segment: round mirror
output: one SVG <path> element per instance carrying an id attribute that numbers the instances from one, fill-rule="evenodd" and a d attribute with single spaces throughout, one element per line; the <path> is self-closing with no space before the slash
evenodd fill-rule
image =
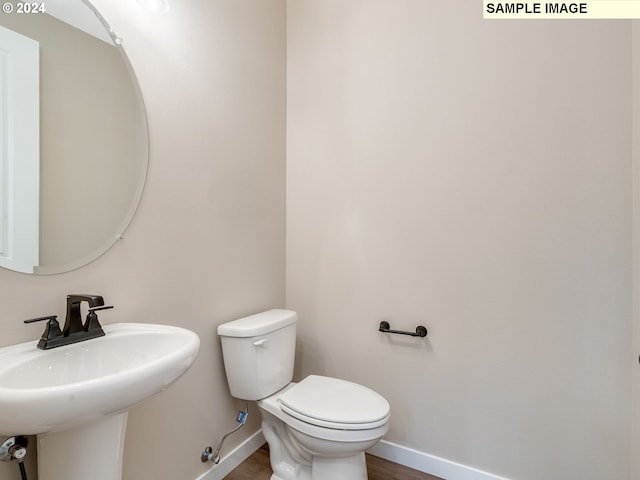
<path id="1" fill-rule="evenodd" d="M 41 4 L 14 3 L 13 9 L 30 4 L 30 12 L 7 11 L 6 3 L 0 18 L 0 121 L 0 244 L 0 266 L 21 272 L 41 274 L 61 273 L 81 267 L 99 257 L 119 240 L 134 214 L 143 190 L 148 162 L 148 134 L 145 110 L 135 77 L 118 38 L 94 8 L 86 0 L 49 0 Z"/>

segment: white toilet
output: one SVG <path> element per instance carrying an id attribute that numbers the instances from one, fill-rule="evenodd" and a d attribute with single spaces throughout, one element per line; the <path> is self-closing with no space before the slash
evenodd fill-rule
<path id="1" fill-rule="evenodd" d="M 262 429 L 269 446 L 273 474 L 270 480 L 367 480 L 364 451 L 377 443 L 388 430 L 390 405 L 382 396 L 364 386 L 335 378 L 311 375 L 298 383 L 292 383 L 295 352 L 297 313 L 289 310 L 271 310 L 220 325 L 217 332 L 221 339 L 226 374 L 231 393 L 234 397 L 245 400 L 256 400 L 262 415 Z"/>

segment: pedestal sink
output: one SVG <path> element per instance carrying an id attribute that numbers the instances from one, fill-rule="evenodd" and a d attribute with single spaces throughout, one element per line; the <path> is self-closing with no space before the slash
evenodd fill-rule
<path id="1" fill-rule="evenodd" d="M 166 389 L 190 367 L 198 352 L 199 338 L 195 333 L 178 327 L 149 324 L 121 323 L 104 326 L 106 336 L 45 351 L 36 348 L 36 341 L 0 348 L 0 435 L 38 435 L 38 480 L 122 480 L 122 462 L 127 413 L 130 408 Z"/>

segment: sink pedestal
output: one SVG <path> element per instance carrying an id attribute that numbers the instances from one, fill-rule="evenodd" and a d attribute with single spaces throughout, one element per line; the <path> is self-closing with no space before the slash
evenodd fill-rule
<path id="1" fill-rule="evenodd" d="M 119 414 L 108 416 L 87 424 L 61 431 L 48 433 L 37 436 L 38 450 L 38 480 L 121 480 L 127 417 L 127 412 Z"/>

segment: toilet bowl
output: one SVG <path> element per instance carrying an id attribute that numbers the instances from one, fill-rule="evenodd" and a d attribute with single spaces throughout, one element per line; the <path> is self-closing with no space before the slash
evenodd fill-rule
<path id="1" fill-rule="evenodd" d="M 257 402 L 263 417 L 263 431 L 271 449 L 274 442 L 278 444 L 277 450 L 295 451 L 296 455 L 281 455 L 274 463 L 279 464 L 294 459 L 302 472 L 297 476 L 282 476 L 274 475 L 271 480 L 285 480 L 306 478 L 319 479 L 367 479 L 364 451 L 376 444 L 388 430 L 389 405 L 380 395 L 357 384 L 333 378 L 311 375 L 298 384 L 292 383 L 273 395 Z M 349 414 L 354 412 L 358 404 L 363 407 L 349 419 Z M 270 441 L 266 433 L 270 429 L 275 434 Z M 283 431 L 287 435 L 277 435 Z"/>
<path id="2" fill-rule="evenodd" d="M 262 416 L 262 430 L 270 449 L 270 459 L 273 472 L 271 480 L 367 480 L 367 474 L 364 451 L 376 444 L 388 430 L 390 405 L 381 395 L 359 384 L 326 376 L 310 375 L 298 383 L 291 382 L 295 347 L 295 335 L 296 313 L 288 310 L 272 310 L 221 325 L 217 328 L 222 341 L 224 363 L 232 396 L 246 400 L 256 400 Z"/>

